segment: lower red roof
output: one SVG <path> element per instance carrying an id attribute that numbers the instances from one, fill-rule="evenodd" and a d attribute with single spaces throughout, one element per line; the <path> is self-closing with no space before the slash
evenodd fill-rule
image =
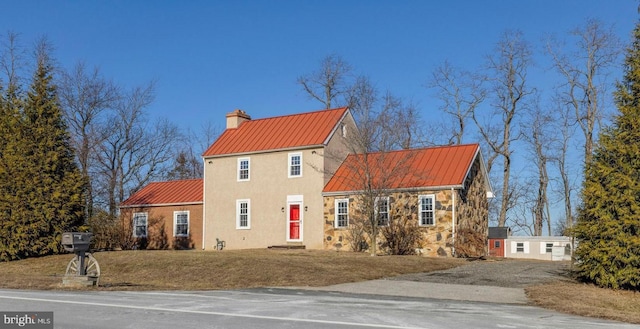
<path id="1" fill-rule="evenodd" d="M 186 180 L 181 180 L 158 182 L 153 182 L 147 185 L 132 195 L 119 206 L 123 207 L 142 206 L 173 204 L 197 204 L 203 202 L 203 179 L 188 179 Z"/>
<path id="2" fill-rule="evenodd" d="M 373 189 L 398 189 L 409 188 L 461 186 L 465 179 L 479 151 L 479 144 L 470 144 L 395 151 L 382 153 L 352 154 L 347 157 L 326 185 L 323 192 L 328 193 L 368 190 L 365 185 L 368 181 L 373 185 Z M 372 180 L 367 180 L 366 175 L 371 175 Z"/>

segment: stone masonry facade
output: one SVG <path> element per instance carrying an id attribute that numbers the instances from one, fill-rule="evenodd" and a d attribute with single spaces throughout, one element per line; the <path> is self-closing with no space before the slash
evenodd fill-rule
<path id="1" fill-rule="evenodd" d="M 429 190 L 418 190 L 395 192 L 389 194 L 389 212 L 392 219 L 400 215 L 408 217 L 409 222 L 421 233 L 421 239 L 415 251 L 419 254 L 432 257 L 450 257 L 454 255 L 466 257 L 471 257 L 487 255 L 488 211 L 487 189 L 484 184 L 480 164 L 477 160 L 472 167 L 463 189 Z M 354 227 L 353 220 L 358 217 L 358 205 L 359 195 L 345 195 L 341 196 L 324 196 L 324 249 L 352 251 L 351 242 Z M 431 226 L 418 226 L 418 204 L 420 195 L 435 195 L 435 224 Z M 344 228 L 335 228 L 335 199 L 349 199 L 349 226 Z M 384 237 L 380 234 L 378 238 L 380 252 L 384 252 Z M 454 233 L 452 219 L 455 199 L 456 228 Z"/>

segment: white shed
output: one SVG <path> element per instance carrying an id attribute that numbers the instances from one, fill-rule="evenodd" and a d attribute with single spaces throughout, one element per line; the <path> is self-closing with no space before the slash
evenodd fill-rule
<path id="1" fill-rule="evenodd" d="M 571 238 L 564 236 L 510 236 L 505 241 L 505 257 L 510 258 L 524 258 L 559 261 L 562 260 L 570 260 L 573 251 Z"/>

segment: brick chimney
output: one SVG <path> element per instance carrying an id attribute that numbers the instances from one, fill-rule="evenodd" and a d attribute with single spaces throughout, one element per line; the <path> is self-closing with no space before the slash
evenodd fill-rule
<path id="1" fill-rule="evenodd" d="M 251 120 L 251 118 L 247 113 L 242 110 L 238 109 L 237 109 L 232 112 L 228 113 L 226 116 L 226 128 L 229 129 L 234 129 L 239 127 L 242 122 L 246 121 Z"/>

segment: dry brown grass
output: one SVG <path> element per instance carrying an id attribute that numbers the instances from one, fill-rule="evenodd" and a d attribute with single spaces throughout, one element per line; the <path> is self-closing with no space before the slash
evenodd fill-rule
<path id="1" fill-rule="evenodd" d="M 599 288 L 592 285 L 569 282 L 555 282 L 526 288 L 527 295 L 532 302 L 539 306 L 558 311 L 577 315 L 607 319 L 640 324 L 640 293 L 629 291 L 618 291 L 607 289 Z"/>
<path id="2" fill-rule="evenodd" d="M 93 253 L 101 267 L 100 287 L 86 289 L 111 290 L 204 290 L 286 286 L 320 286 L 390 277 L 405 274 L 427 272 L 446 269 L 465 264 L 466 260 L 447 258 L 429 258 L 417 256 L 386 256 L 372 257 L 365 253 L 300 250 L 261 250 L 254 250 L 206 252 L 200 251 L 126 251 Z M 588 285 L 563 281 L 526 288 L 527 294 L 532 302 L 539 306 L 571 314 L 609 319 L 640 324 L 640 293 L 603 289 Z M 0 262 L 0 288 L 31 289 L 59 289 L 67 264 L 74 255 L 66 254 L 11 262 Z"/>
<path id="3" fill-rule="evenodd" d="M 299 250 L 253 250 L 208 252 L 198 251 L 126 251 L 93 253 L 101 266 L 100 290 L 204 290 L 283 286 L 321 286 L 389 277 L 403 274 L 434 271 L 453 267 L 463 264 L 465 260 L 446 258 L 428 258 L 417 256 L 388 256 L 372 257 L 367 254 L 346 252 Z M 68 262 L 72 259 L 73 255 L 67 254 L 9 262 L 0 264 L 0 288 L 43 289 L 59 289 Z"/>

